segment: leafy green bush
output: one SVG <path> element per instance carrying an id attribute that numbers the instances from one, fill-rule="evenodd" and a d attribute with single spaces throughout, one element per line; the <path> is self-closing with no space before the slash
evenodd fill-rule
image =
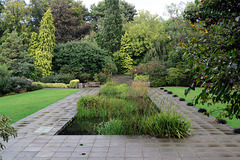
<path id="1" fill-rule="evenodd" d="M 136 74 L 134 78 L 134 82 L 135 81 L 148 82 L 149 80 L 149 75 L 138 75 Z"/>
<path id="2" fill-rule="evenodd" d="M 184 71 L 177 68 L 171 68 L 167 70 L 168 72 L 168 73 L 166 77 L 167 84 L 170 86 L 180 86 L 182 81 L 186 80 L 186 75 L 182 72 Z"/>
<path id="3" fill-rule="evenodd" d="M 0 137 L 4 139 L 2 140 L 8 142 L 10 136 L 16 137 L 17 135 L 16 129 L 15 131 L 14 128 L 8 123 L 11 121 L 10 118 L 0 115 Z M 3 150 L 5 147 L 1 142 L 0 140 L 0 150 Z"/>
<path id="4" fill-rule="evenodd" d="M 167 71 L 166 67 L 164 63 L 157 60 L 152 60 L 145 64 L 141 64 L 141 63 L 137 66 L 132 69 L 131 71 L 132 75 L 139 74 L 145 75 L 149 75 L 150 80 L 154 80 L 167 75 Z"/>
<path id="5" fill-rule="evenodd" d="M 28 79 L 24 77 L 10 77 L 9 82 L 11 86 L 11 90 L 14 92 L 18 92 L 17 93 L 22 90 L 27 90 L 27 88 L 29 88 L 32 84 L 32 82 Z"/>
<path id="6" fill-rule="evenodd" d="M 50 75 L 43 78 L 42 77 L 40 81 L 44 83 L 64 83 L 68 84 L 72 79 L 75 79 L 75 76 L 73 74 L 67 73 L 59 73 L 61 74 Z"/>
<path id="7" fill-rule="evenodd" d="M 71 80 L 69 84 L 69 88 L 75 88 L 77 83 L 81 82 L 77 79 L 74 80 Z"/>
<path id="8" fill-rule="evenodd" d="M 94 73 L 99 73 L 104 67 L 106 60 L 107 56 L 110 60 L 111 59 L 106 51 L 100 48 L 96 45 L 92 43 L 88 42 L 75 41 L 71 41 L 63 44 L 60 44 L 56 45 L 55 54 L 53 59 L 53 63 L 54 69 L 58 71 L 59 70 L 64 66 L 66 65 L 70 68 L 78 68 L 78 72 L 90 74 L 91 74 L 93 77 Z M 80 79 L 81 82 L 81 79 L 78 77 L 74 77 Z"/>
<path id="9" fill-rule="evenodd" d="M 35 84 L 31 85 L 28 89 L 27 87 L 27 91 L 29 91 L 29 92 L 38 90 L 43 89 L 42 85 L 38 84 Z"/>
<path id="10" fill-rule="evenodd" d="M 38 85 L 38 84 L 42 86 L 44 88 L 68 88 L 68 84 L 62 83 L 46 83 L 38 82 L 34 82 L 34 85 Z"/>
<path id="11" fill-rule="evenodd" d="M 167 82 L 166 84 L 166 80 L 165 77 L 161 77 L 155 80 L 151 81 L 151 87 L 161 87 L 166 86 Z"/>
<path id="12" fill-rule="evenodd" d="M 9 72 L 7 66 L 5 65 L 0 65 L 0 96 L 3 94 L 9 93 L 11 88 L 11 86 L 9 82 L 9 78 L 11 73 Z"/>
<path id="13" fill-rule="evenodd" d="M 97 73 L 93 75 L 95 76 L 93 77 L 95 82 L 101 82 L 101 84 L 103 84 L 107 81 L 108 77 L 108 75 L 102 72 L 101 71 L 98 75 Z"/>

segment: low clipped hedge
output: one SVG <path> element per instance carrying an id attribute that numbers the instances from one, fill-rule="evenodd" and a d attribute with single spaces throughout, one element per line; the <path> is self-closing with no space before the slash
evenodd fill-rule
<path id="1" fill-rule="evenodd" d="M 34 85 L 40 85 L 44 88 L 68 88 L 69 85 L 64 83 L 46 83 L 38 82 L 34 82 Z"/>
<path id="2" fill-rule="evenodd" d="M 75 88 L 76 84 L 80 82 L 78 79 L 74 79 L 76 80 L 71 80 L 69 84 L 61 83 L 46 83 L 38 82 L 34 82 L 34 85 L 40 85 L 44 88 Z"/>

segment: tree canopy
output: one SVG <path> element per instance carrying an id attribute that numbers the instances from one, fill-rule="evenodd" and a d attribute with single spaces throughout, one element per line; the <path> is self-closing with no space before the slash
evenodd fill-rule
<path id="1" fill-rule="evenodd" d="M 240 44 L 240 29 L 239 2 L 232 0 L 210 0 L 199 3 L 196 1 L 194 8 L 187 8 L 184 16 L 192 22 L 191 27 L 194 32 L 198 32 L 202 35 L 200 38 L 190 35 L 188 43 L 184 44 L 185 52 L 185 56 L 188 60 L 194 74 L 194 80 L 190 88 L 186 91 L 187 93 L 190 89 L 194 89 L 196 85 L 200 83 L 204 88 L 199 96 L 195 99 L 195 103 L 208 103 L 210 104 L 219 102 L 226 103 L 226 107 L 222 109 L 222 114 L 231 118 L 235 115 L 239 115 L 240 111 L 240 90 L 239 92 L 240 79 L 239 75 L 240 71 Z"/>

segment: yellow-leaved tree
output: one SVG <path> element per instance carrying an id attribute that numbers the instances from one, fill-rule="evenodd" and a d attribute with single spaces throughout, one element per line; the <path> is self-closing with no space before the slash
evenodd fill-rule
<path id="1" fill-rule="evenodd" d="M 29 55 L 33 57 L 34 61 L 34 66 L 39 76 L 44 77 L 50 75 L 52 72 L 52 59 L 54 54 L 55 42 L 55 27 L 53 23 L 53 19 L 51 11 L 51 8 L 49 8 L 44 15 L 41 21 L 41 25 L 39 29 L 39 34 L 33 33 L 31 38 L 30 45 L 28 51 L 29 51 Z"/>

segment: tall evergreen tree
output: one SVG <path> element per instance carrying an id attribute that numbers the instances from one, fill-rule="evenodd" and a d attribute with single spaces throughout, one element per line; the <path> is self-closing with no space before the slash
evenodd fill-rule
<path id="1" fill-rule="evenodd" d="M 33 32 L 31 36 L 30 43 L 29 42 L 28 52 L 29 56 L 32 56 L 32 58 L 35 54 L 36 49 L 38 48 L 38 34 L 34 32 Z"/>
<path id="2" fill-rule="evenodd" d="M 55 45 L 55 27 L 53 23 L 53 19 L 51 11 L 51 9 L 50 7 L 44 15 L 41 21 L 41 25 L 39 29 L 38 42 L 38 46 L 35 51 L 36 52 L 31 52 L 32 57 L 33 55 L 35 68 L 36 69 L 41 77 L 44 77 L 51 74 L 52 65 L 52 61 Z"/>
<path id="3" fill-rule="evenodd" d="M 120 44 L 122 33 L 122 20 L 120 12 L 119 4 L 119 0 L 105 0 L 105 11 L 104 26 L 102 40 L 102 46 L 107 49 L 112 53 L 120 49 Z"/>
<path id="4" fill-rule="evenodd" d="M 14 30 L 0 47 L 0 64 L 7 64 L 8 68 L 13 71 L 12 75 L 17 76 L 27 76 L 30 70 L 33 68 L 32 59 L 28 56 L 27 49 L 26 45 L 23 45 L 22 39 L 18 36 L 18 33 Z"/>

